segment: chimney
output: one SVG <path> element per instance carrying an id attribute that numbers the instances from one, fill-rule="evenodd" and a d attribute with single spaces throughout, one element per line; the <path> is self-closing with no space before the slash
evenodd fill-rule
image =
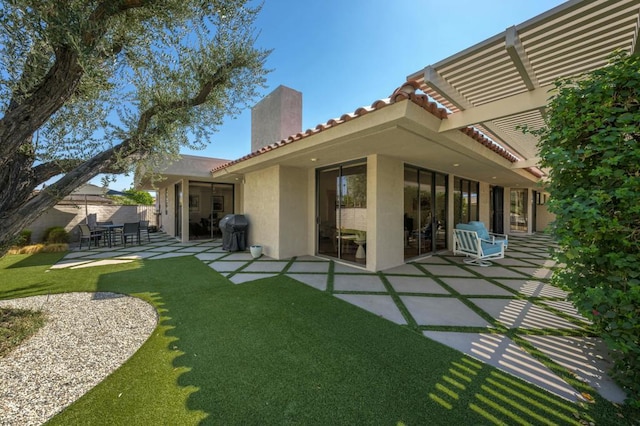
<path id="1" fill-rule="evenodd" d="M 287 87 L 280 85 L 272 92 L 260 101 L 252 108 L 251 123 L 251 152 L 257 151 L 263 147 L 279 141 L 302 131 L 302 93 Z"/>

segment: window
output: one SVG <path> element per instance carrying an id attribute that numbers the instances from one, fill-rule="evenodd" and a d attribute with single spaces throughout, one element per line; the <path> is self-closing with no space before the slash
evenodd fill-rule
<path id="1" fill-rule="evenodd" d="M 460 223 L 466 223 L 479 220 L 479 182 L 455 177 L 454 180 L 454 225 Z"/>

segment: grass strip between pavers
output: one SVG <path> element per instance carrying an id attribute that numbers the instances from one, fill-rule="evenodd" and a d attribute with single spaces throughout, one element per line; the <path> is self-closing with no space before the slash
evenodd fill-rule
<path id="1" fill-rule="evenodd" d="M 144 345 L 119 369 L 49 423 L 53 424 L 104 424 L 115 425 L 160 424 L 388 424 L 513 424 L 515 420 L 538 425 L 543 418 L 550 424 L 579 424 L 578 418 L 591 419 L 597 424 L 621 424 L 616 406 L 597 397 L 595 404 L 575 405 L 409 330 L 355 307 L 325 292 L 317 291 L 284 275 L 236 285 L 191 256 L 72 270 L 47 270 L 61 255 L 8 256 L 0 260 L 0 299 L 70 291 L 109 291 L 135 295 L 151 303 L 159 311 L 160 324 Z M 620 414 L 629 419 L 628 411 Z"/>

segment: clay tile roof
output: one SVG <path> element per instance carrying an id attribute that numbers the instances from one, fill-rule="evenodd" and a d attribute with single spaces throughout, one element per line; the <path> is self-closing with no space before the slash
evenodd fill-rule
<path id="1" fill-rule="evenodd" d="M 389 98 L 376 100 L 370 107 L 359 107 L 352 113 L 343 114 L 340 118 L 331 119 L 324 123 L 318 124 L 314 129 L 310 129 L 269 145 L 238 159 L 220 165 L 211 170 L 212 173 L 278 148 L 303 139 L 330 128 L 355 119 L 362 116 L 386 107 L 392 104 L 407 100 L 414 103 L 438 118 L 442 119 L 446 119 L 448 115 L 447 110 L 431 100 L 426 94 L 416 94 L 416 90 L 419 90 L 420 84 L 416 81 L 408 81 L 394 91 Z M 468 136 L 512 162 L 518 161 L 517 157 L 491 140 L 475 129 L 471 127 L 459 129 Z"/>

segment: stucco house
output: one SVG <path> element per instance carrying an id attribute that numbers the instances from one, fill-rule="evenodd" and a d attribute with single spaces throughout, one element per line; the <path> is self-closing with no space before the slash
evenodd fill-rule
<path id="1" fill-rule="evenodd" d="M 540 127 L 555 78 L 574 75 L 604 66 L 610 53 L 617 49 L 638 54 L 639 0 L 570 1 L 441 61 L 410 74 L 391 95 L 305 131 L 301 130 L 302 94 L 281 85 L 252 109 L 252 153 L 233 161 L 187 156 L 161 172 L 166 179 L 157 185 L 162 230 L 183 240 L 216 234 L 215 222 L 229 212 L 244 214 L 250 220 L 249 243 L 263 245 L 265 254 L 276 259 L 305 255 L 325 256 L 356 264 L 372 271 L 383 270 L 452 246 L 452 230 L 456 223 L 480 220 L 497 233 L 530 233 L 543 230 L 551 219 L 545 205 L 546 195 L 541 185 L 547 173 L 538 167 L 536 138 L 519 130 L 517 126 Z"/>

